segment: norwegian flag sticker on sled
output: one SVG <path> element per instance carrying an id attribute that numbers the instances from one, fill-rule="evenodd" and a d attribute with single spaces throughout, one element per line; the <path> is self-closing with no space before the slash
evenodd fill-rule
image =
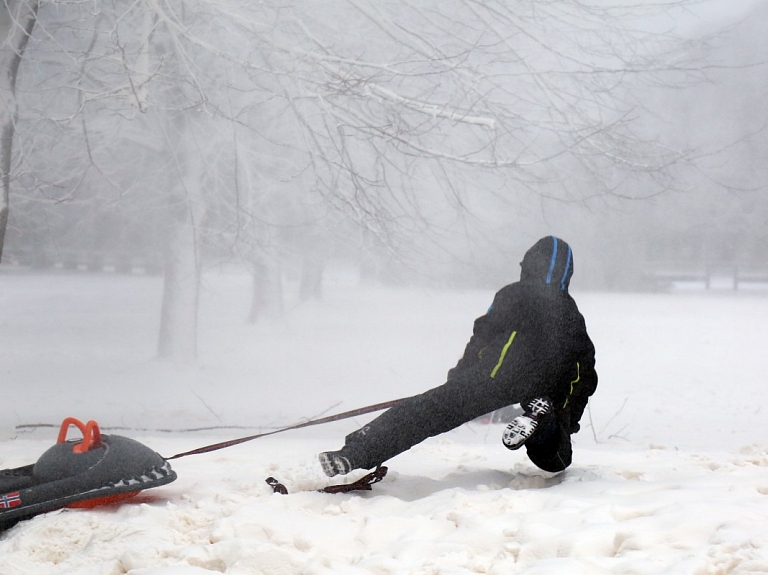
<path id="1" fill-rule="evenodd" d="M 6 494 L 0 495 L 0 509 L 9 508 L 15 507 L 21 505 L 20 493 L 17 491 Z"/>

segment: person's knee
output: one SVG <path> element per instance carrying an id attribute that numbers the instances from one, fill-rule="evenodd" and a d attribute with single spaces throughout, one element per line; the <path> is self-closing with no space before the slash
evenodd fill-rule
<path id="1" fill-rule="evenodd" d="M 543 470 L 551 472 L 557 472 L 562 471 L 572 464 L 572 447 L 569 434 L 558 425 L 556 431 L 550 434 L 542 441 L 526 443 L 527 454 L 530 460 L 538 467 Z"/>
<path id="2" fill-rule="evenodd" d="M 572 454 L 569 449 L 567 452 L 559 451 L 552 453 L 542 453 L 538 451 L 534 451 L 529 449 L 527 454 L 530 460 L 538 467 L 543 470 L 550 472 L 559 472 L 564 470 L 572 463 Z"/>

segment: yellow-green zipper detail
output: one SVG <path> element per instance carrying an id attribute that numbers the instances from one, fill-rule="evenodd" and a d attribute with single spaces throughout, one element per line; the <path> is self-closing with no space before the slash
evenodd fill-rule
<path id="1" fill-rule="evenodd" d="M 502 349 L 499 359 L 497 363 L 489 376 L 494 379 L 498 371 L 502 365 L 506 355 L 512 343 L 515 338 L 517 332 L 515 330 L 511 335 L 506 343 Z"/>
<path id="2" fill-rule="evenodd" d="M 580 366 L 579 362 L 576 362 L 577 372 L 577 376 L 574 380 L 570 382 L 570 390 L 569 395 L 566 399 L 565 404 L 564 402 L 563 408 L 567 407 L 570 397 L 573 393 L 574 389 L 574 384 L 578 383 L 580 379 Z"/>

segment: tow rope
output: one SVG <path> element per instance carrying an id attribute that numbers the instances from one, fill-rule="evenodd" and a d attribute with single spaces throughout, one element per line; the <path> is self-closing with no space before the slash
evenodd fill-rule
<path id="1" fill-rule="evenodd" d="M 191 455 L 206 453 L 237 445 L 243 443 L 263 437 L 311 426 L 342 420 L 390 408 L 402 402 L 408 398 L 401 398 L 364 407 L 334 415 L 307 421 L 297 424 L 271 431 L 230 440 L 217 443 L 180 453 L 163 459 L 168 461 Z"/>
<path id="2" fill-rule="evenodd" d="M 364 407 L 334 415 L 307 421 L 268 432 L 248 436 L 209 445 L 174 455 L 164 459 L 168 461 L 191 455 L 207 453 L 233 446 L 263 437 L 283 432 L 345 419 L 390 408 L 402 402 L 408 398 L 401 398 Z M 389 469 L 385 466 L 379 466 L 372 472 L 349 484 L 342 484 L 330 485 L 317 491 L 327 493 L 347 493 L 353 491 L 372 491 L 372 485 L 384 479 Z M 265 482 L 272 487 L 274 493 L 288 494 L 287 488 L 273 477 L 268 477 Z"/>

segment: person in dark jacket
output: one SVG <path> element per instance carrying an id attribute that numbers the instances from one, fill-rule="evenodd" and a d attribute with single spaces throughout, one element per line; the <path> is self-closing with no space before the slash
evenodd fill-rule
<path id="1" fill-rule="evenodd" d="M 539 468 L 553 472 L 562 471 L 571 464 L 572 454 L 570 435 L 579 431 L 579 422 L 589 398 L 596 390 L 595 349 L 587 333 L 584 319 L 568 291 L 573 269 L 573 253 L 566 241 L 548 235 L 527 251 L 521 263 L 520 281 L 503 287 L 496 295 L 486 314 L 475 320 L 473 334 L 456 366 L 450 370 L 445 384 L 402 401 L 360 429 L 348 435 L 342 450 L 320 453 L 319 459 L 325 473 L 330 477 L 357 469 L 371 469 L 428 438 L 451 430 L 480 416 L 510 405 L 520 404 L 524 413 L 514 419 L 504 431 L 502 441 L 511 450 L 525 445 L 528 457 Z"/>

